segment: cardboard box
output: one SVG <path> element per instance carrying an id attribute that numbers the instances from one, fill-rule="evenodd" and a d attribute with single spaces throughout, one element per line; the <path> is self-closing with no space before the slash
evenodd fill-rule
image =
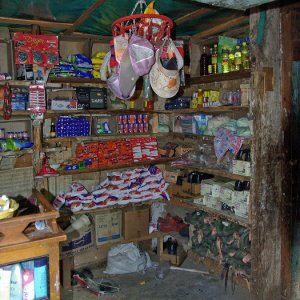
<path id="1" fill-rule="evenodd" d="M 166 182 L 171 183 L 176 183 L 177 181 L 178 176 L 179 176 L 183 173 L 178 170 L 171 171 L 167 170 L 165 170 L 164 173 L 164 178 Z"/>
<path id="2" fill-rule="evenodd" d="M 52 99 L 51 102 L 51 110 L 77 110 L 77 106 L 78 102 L 77 100 L 73 100 L 57 99 Z"/>
<path id="3" fill-rule="evenodd" d="M 121 240 L 122 236 L 121 234 L 122 232 L 122 210 L 114 210 L 112 211 L 111 211 L 95 215 L 94 219 L 95 221 L 96 243 L 96 245 L 102 245 L 111 241 L 117 241 Z"/>
<path id="4" fill-rule="evenodd" d="M 145 236 L 149 234 L 149 230 L 150 212 L 149 207 L 140 207 L 136 208 L 132 207 L 134 208 L 128 208 L 123 210 L 123 223 L 122 229 L 124 240 L 137 238 Z"/>
<path id="5" fill-rule="evenodd" d="M 233 169 L 232 173 L 234 174 L 246 176 L 251 176 L 251 162 L 247 161 L 237 160 L 233 160 Z"/>
<path id="6" fill-rule="evenodd" d="M 178 146 L 177 146 L 175 150 L 175 156 L 181 156 L 194 149 L 190 147 L 180 146 L 182 145 Z"/>
<path id="7" fill-rule="evenodd" d="M 25 154 L 16 158 L 15 168 L 31 167 L 32 166 L 33 156 L 32 154 L 28 153 L 26 154 Z"/>
<path id="8" fill-rule="evenodd" d="M 182 264 L 185 259 L 187 255 L 182 246 L 183 245 L 178 245 L 177 248 L 177 253 L 176 255 L 168 254 L 167 249 L 164 250 L 163 247 L 163 239 L 161 236 L 160 241 L 160 251 L 159 258 L 160 256 L 160 261 L 167 261 L 171 263 L 172 265 L 179 266 Z"/>
<path id="9" fill-rule="evenodd" d="M 92 227 L 90 225 L 85 231 L 81 232 L 76 232 L 80 235 L 79 236 L 70 240 L 66 242 L 61 243 L 61 249 L 60 253 L 62 258 L 66 257 L 71 256 L 84 250 L 91 248 L 94 244 L 94 240 Z"/>

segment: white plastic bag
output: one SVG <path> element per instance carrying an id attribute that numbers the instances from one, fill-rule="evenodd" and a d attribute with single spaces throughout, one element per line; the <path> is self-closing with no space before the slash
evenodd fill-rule
<path id="1" fill-rule="evenodd" d="M 123 274 L 144 271 L 147 267 L 151 267 L 152 263 L 149 256 L 146 252 L 140 252 L 138 248 L 132 243 L 122 244 L 111 248 L 108 252 L 107 266 L 105 272 L 105 273 L 110 274 Z"/>

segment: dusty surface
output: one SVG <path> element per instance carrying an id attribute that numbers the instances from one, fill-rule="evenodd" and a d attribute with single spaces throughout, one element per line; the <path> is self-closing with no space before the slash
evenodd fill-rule
<path id="1" fill-rule="evenodd" d="M 227 294 L 224 288 L 224 281 L 221 281 L 218 276 L 210 275 L 202 275 L 195 273 L 191 273 L 183 271 L 169 270 L 164 273 L 164 279 L 156 279 L 156 271 L 153 269 L 149 269 L 144 273 L 135 273 L 123 275 L 118 275 L 110 276 L 103 274 L 103 269 L 92 269 L 93 273 L 96 278 L 110 278 L 120 285 L 120 291 L 112 295 L 105 295 L 101 299 L 128 299 L 132 300 L 137 299 L 150 300 L 161 299 L 165 300 L 170 299 L 212 300 L 216 299 L 221 300 L 245 300 L 250 299 L 248 290 L 236 286 L 234 294 L 232 292 L 231 282 L 228 282 Z M 62 289 L 61 299 L 66 300 L 90 300 L 98 298 L 87 290 L 77 286 L 68 291 Z M 201 270 L 200 266 L 194 262 L 191 258 L 187 258 L 181 267 L 197 269 Z"/>

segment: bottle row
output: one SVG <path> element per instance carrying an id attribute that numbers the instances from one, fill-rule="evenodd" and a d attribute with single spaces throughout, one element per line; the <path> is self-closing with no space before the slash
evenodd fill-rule
<path id="1" fill-rule="evenodd" d="M 226 73 L 235 71 L 239 71 L 243 69 L 250 69 L 249 47 L 249 43 L 247 39 L 242 40 L 236 40 L 236 42 L 229 42 L 223 44 L 219 43 L 209 46 L 203 46 L 202 53 L 200 59 L 200 76 L 206 75 L 222 73 Z M 209 48 L 209 50 L 206 49 Z"/>

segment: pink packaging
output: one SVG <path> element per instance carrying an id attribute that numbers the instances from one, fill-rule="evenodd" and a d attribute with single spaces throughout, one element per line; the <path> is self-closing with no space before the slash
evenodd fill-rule
<path id="1" fill-rule="evenodd" d="M 34 288 L 34 270 L 32 269 L 24 269 L 22 272 L 22 280 L 23 296 L 23 300 L 31 300 L 35 299 Z"/>

